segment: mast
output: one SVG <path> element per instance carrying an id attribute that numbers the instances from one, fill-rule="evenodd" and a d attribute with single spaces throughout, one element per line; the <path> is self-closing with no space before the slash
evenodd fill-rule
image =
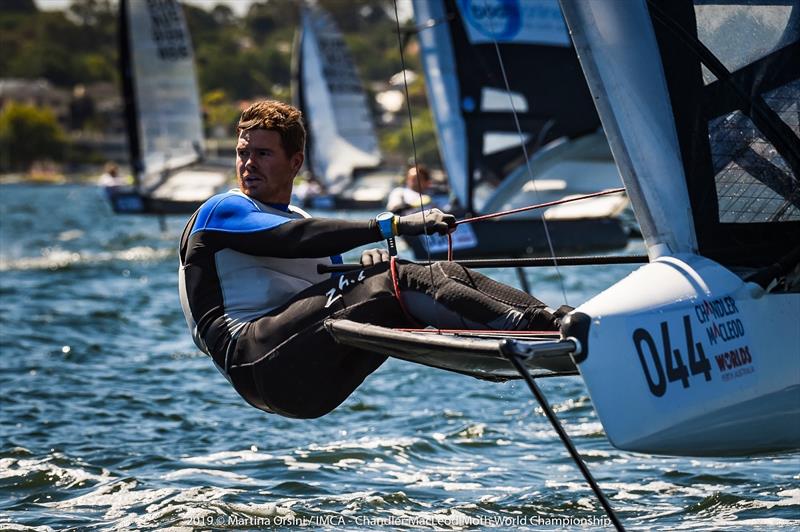
<path id="1" fill-rule="evenodd" d="M 135 184 L 137 188 L 141 185 L 141 173 L 144 169 L 143 165 L 138 125 L 138 117 L 130 42 L 130 21 L 128 4 L 129 0 L 120 0 L 119 9 L 119 20 L 118 43 L 119 55 L 118 59 L 124 106 L 124 112 L 128 143 L 128 149 L 131 169 Z"/>

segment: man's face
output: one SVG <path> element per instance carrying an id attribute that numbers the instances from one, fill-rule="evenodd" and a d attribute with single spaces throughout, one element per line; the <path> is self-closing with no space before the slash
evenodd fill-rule
<path id="1" fill-rule="evenodd" d="M 415 167 L 411 167 L 407 172 L 406 181 L 406 186 L 411 189 L 418 192 L 422 190 L 423 191 L 428 188 L 429 184 L 430 184 L 428 178 L 427 180 L 424 173 L 417 179 L 417 172 Z"/>
<path id="2" fill-rule="evenodd" d="M 304 157 L 302 151 L 288 157 L 281 141 L 280 134 L 273 130 L 255 129 L 241 132 L 238 141 L 236 151 L 236 169 L 238 186 L 244 194 L 265 203 L 290 203 L 293 180 L 302 165 Z"/>

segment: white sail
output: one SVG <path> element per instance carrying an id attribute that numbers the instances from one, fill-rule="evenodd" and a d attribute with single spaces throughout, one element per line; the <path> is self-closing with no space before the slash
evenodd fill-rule
<path id="1" fill-rule="evenodd" d="M 170 0 L 150 1 L 132 0 L 125 3 L 128 26 L 128 41 L 130 77 L 132 84 L 138 141 L 138 161 L 134 161 L 134 167 L 138 167 L 138 178 L 146 191 L 148 184 L 158 182 L 163 172 L 183 167 L 198 161 L 202 157 L 204 140 L 200 106 L 191 41 L 183 14 L 178 2 Z"/>
<path id="2" fill-rule="evenodd" d="M 114 211 L 120 213 L 176 214 L 193 212 L 204 201 L 226 186 L 229 171 L 203 161 L 204 153 L 204 137 L 199 92 L 195 72 L 192 47 L 183 13 L 177 0 L 120 0 L 120 25 L 119 42 L 120 64 L 130 160 L 135 186 L 108 187 L 106 191 Z"/>
<path id="3" fill-rule="evenodd" d="M 607 137 L 612 138 L 611 146 L 652 259 L 666 253 L 697 251 L 686 188 L 682 183 L 683 170 L 663 71 L 659 62 L 652 59 L 658 53 L 654 32 L 643 2 L 588 2 L 575 11 L 573 39 L 593 94 L 603 95 L 596 100 Z"/>
<path id="4" fill-rule="evenodd" d="M 304 113 L 309 133 L 308 162 L 311 170 L 326 186 L 330 192 L 336 193 L 350 182 L 356 169 L 371 169 L 379 166 L 382 159 L 366 95 L 342 35 L 329 14 L 318 8 L 303 9 L 300 49 L 299 86 L 302 96 L 299 102 Z"/>

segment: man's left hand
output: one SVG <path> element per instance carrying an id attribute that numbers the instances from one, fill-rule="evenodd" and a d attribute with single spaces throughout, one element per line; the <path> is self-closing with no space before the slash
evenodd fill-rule
<path id="1" fill-rule="evenodd" d="M 372 249 L 364 250 L 362 253 L 360 262 L 363 267 L 370 267 L 390 260 L 390 256 L 388 250 L 379 248 Z"/>

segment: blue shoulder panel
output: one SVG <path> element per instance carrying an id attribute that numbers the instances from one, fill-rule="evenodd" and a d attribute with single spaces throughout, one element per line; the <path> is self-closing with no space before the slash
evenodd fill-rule
<path id="1" fill-rule="evenodd" d="M 229 192 L 213 196 L 201 206 L 191 234 L 201 231 L 241 232 L 253 232 L 271 229 L 293 219 L 274 214 L 260 211 L 254 202 L 239 194 Z"/>

